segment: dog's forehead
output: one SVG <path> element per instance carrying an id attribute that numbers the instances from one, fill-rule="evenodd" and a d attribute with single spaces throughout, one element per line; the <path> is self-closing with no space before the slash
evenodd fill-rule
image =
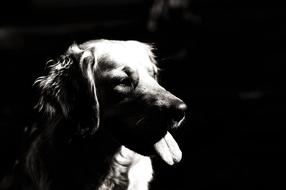
<path id="1" fill-rule="evenodd" d="M 147 45 L 147 44 L 136 41 L 124 41 L 104 40 L 100 40 L 102 41 L 97 41 L 92 44 L 94 51 L 95 58 L 97 59 L 99 64 L 102 66 L 110 69 L 127 66 L 136 69 L 139 67 L 144 68 L 147 70 L 152 70 L 154 67 L 153 59 L 154 55 L 153 55 L 151 46 Z"/>

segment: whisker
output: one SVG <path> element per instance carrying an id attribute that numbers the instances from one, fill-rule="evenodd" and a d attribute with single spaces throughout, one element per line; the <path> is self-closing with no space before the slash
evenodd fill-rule
<path id="1" fill-rule="evenodd" d="M 139 125 L 145 118 L 145 116 L 142 116 L 136 123 L 135 125 Z"/>

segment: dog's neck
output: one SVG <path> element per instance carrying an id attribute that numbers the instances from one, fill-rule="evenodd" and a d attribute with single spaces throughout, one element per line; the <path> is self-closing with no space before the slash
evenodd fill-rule
<path id="1" fill-rule="evenodd" d="M 123 146 L 121 146 L 119 150 L 113 157 L 111 161 L 111 166 L 109 171 L 106 177 L 101 185 L 100 184 L 99 190 L 121 189 L 136 190 L 148 190 L 148 185 L 152 178 L 152 166 L 150 158 L 136 153 L 133 151 Z"/>
<path id="2" fill-rule="evenodd" d="M 53 145 L 49 151 L 55 151 L 54 157 L 52 156 L 48 158 L 38 157 L 38 153 L 34 150 L 47 150 L 49 146 L 42 141 L 42 137 L 37 138 L 32 145 L 29 153 L 28 162 L 35 163 L 35 161 L 41 160 L 43 165 L 36 166 L 38 171 L 46 171 L 49 173 L 42 173 L 38 176 L 39 180 L 47 175 L 47 181 L 40 182 L 39 184 L 51 184 L 50 189 L 59 189 L 66 188 L 62 183 L 65 179 L 70 181 L 64 184 L 69 184 L 71 188 L 74 187 L 84 189 L 89 189 L 108 190 L 115 189 L 138 190 L 147 190 L 149 183 L 151 180 L 153 171 L 150 157 L 143 156 L 123 146 L 112 140 L 105 131 L 98 131 L 96 134 L 96 138 L 86 142 L 79 139 L 79 140 L 74 139 L 69 145 L 57 145 L 57 150 Z M 39 155 L 45 155 L 41 151 Z M 56 173 L 52 172 L 55 170 L 59 171 Z M 86 176 L 83 178 L 79 178 L 79 176 Z M 90 158 L 88 159 L 81 159 L 83 158 Z M 98 150 L 95 153 L 94 150 Z"/>

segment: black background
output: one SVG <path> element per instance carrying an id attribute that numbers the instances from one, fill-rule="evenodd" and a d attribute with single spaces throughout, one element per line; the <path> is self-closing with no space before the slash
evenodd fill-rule
<path id="1" fill-rule="evenodd" d="M 285 144 L 285 82 L 283 66 L 285 62 L 285 11 L 281 3 L 275 1 L 195 0 L 190 1 L 190 19 L 185 20 L 174 17 L 160 21 L 158 30 L 152 32 L 146 29 L 151 2 L 147 1 L 91 1 L 56 1 L 16 0 L 0 2 L 0 117 L 0 178 L 16 156 L 21 137 L 21 131 L 30 121 L 32 108 L 35 101 L 32 86 L 34 80 L 43 73 L 44 66 L 47 61 L 62 54 L 70 44 L 87 40 L 103 38 L 124 40 L 131 39 L 154 43 L 157 48 L 156 52 L 159 64 L 162 69 L 160 79 L 162 85 L 186 102 L 189 108 L 186 122 L 182 128 L 178 129 L 175 136 L 183 152 L 183 159 L 181 163 L 171 167 L 158 160 L 154 159 L 155 179 L 151 185 L 152 189 L 285 189 Z"/>

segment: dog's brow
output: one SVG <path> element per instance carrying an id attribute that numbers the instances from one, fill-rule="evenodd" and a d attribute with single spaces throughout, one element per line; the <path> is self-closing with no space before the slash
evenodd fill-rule
<path id="1" fill-rule="evenodd" d="M 126 72 L 126 74 L 130 75 L 135 72 L 135 69 L 132 68 L 128 66 L 124 66 L 122 70 L 125 72 Z"/>
<path id="2" fill-rule="evenodd" d="M 113 69 L 115 67 L 116 63 L 106 54 L 103 54 L 105 55 L 101 55 L 98 59 L 99 64 L 100 63 L 102 69 L 105 70 Z"/>
<path id="3" fill-rule="evenodd" d="M 138 82 L 139 78 L 137 70 L 128 66 L 124 66 L 122 70 L 136 83 Z"/>

